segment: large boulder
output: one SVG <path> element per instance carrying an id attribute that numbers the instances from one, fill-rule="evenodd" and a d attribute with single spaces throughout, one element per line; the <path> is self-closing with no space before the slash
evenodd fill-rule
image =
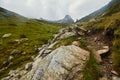
<path id="1" fill-rule="evenodd" d="M 78 47 L 73 45 L 69 45 L 71 46 L 62 46 L 53 51 L 45 57 L 42 59 L 41 57 L 36 59 L 33 63 L 33 66 L 30 72 L 29 72 L 19 80 L 69 80 L 69 79 L 73 80 L 72 78 L 78 78 L 74 80 L 81 80 L 80 79 L 82 76 L 83 67 L 85 63 L 89 58 L 89 52 Z M 78 75 L 77 76 L 77 77 L 74 76 Z"/>

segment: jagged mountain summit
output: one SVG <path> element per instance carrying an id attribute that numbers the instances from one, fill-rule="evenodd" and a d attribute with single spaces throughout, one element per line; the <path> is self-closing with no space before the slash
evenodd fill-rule
<path id="1" fill-rule="evenodd" d="M 57 23 L 74 23 L 74 21 L 70 15 L 66 15 L 63 19 L 57 21 Z"/>
<path id="2" fill-rule="evenodd" d="M 49 22 L 54 23 L 74 23 L 74 21 L 70 15 L 64 15 L 66 16 L 62 19 L 58 20 L 51 21 L 53 20 L 48 20 L 41 18 L 40 19 L 40 20 Z"/>

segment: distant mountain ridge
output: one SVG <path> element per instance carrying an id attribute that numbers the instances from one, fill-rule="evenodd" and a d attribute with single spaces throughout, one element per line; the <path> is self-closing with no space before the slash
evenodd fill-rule
<path id="1" fill-rule="evenodd" d="M 62 19 L 58 20 L 51 21 L 53 20 L 48 20 L 41 18 L 39 19 L 41 20 L 53 23 L 74 23 L 74 21 L 70 15 L 64 15 L 66 16 Z"/>
<path id="2" fill-rule="evenodd" d="M 5 9 L 1 7 L 0 8 L 0 25 L 3 25 L 14 24 L 14 23 L 17 24 L 15 23 L 20 24 L 21 22 L 25 22 L 29 19 L 18 14 L 11 11 Z"/>
<path id="3" fill-rule="evenodd" d="M 96 11 L 84 17 L 79 20 L 80 22 L 83 21 L 90 20 L 88 19 L 94 18 L 100 16 L 104 16 L 111 15 L 112 14 L 120 11 L 120 0 L 112 0 L 112 1 L 108 3 L 108 4 Z"/>

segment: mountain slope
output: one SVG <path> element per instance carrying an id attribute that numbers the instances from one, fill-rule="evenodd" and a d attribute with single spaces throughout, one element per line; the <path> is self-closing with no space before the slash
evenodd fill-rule
<path id="1" fill-rule="evenodd" d="M 96 12 L 91 14 L 88 16 L 80 20 L 81 21 L 76 23 L 81 26 L 81 25 L 88 29 L 89 33 L 87 34 L 90 35 L 90 39 L 92 37 L 94 38 L 88 41 L 93 41 L 94 43 L 98 41 L 102 41 L 110 46 L 110 52 L 107 54 L 103 56 L 103 65 L 106 65 L 106 68 L 109 64 L 109 69 L 106 69 L 108 76 L 109 74 L 108 78 L 110 78 L 112 76 L 108 73 L 112 73 L 113 74 L 111 70 L 115 70 L 119 76 L 120 74 L 120 57 L 119 59 L 120 55 L 120 0 L 112 0 L 107 6 L 104 10 L 97 14 L 96 13 Z M 112 61 L 112 64 L 109 62 Z M 96 39 L 98 40 L 94 40 L 96 41 L 93 40 Z M 95 14 L 97 15 L 94 15 Z M 96 44 L 97 46 L 97 43 Z"/>
<path id="2" fill-rule="evenodd" d="M 25 63 L 32 61 L 33 61 L 33 59 L 37 54 L 38 53 L 36 49 L 37 48 L 41 47 L 42 45 L 47 43 L 49 39 L 51 39 L 53 36 L 53 34 L 57 33 L 60 28 L 61 25 L 64 26 L 64 24 L 48 24 L 50 23 L 35 20 L 26 18 L 13 12 L 7 10 L 3 8 L 0 8 L 0 65 L 0 79 L 5 76 L 7 75 L 10 70 L 14 70 L 14 69 L 22 67 Z M 11 36 L 4 38 L 3 36 L 6 34 L 11 34 Z"/>
<path id="3" fill-rule="evenodd" d="M 20 15 L 13 12 L 12 12 L 0 7 L 0 25 L 3 25 L 14 24 L 18 25 L 20 23 L 25 22 L 27 19 L 28 21 L 28 19 Z M 17 24 L 16 24 L 16 23 L 17 23 Z"/>
<path id="4" fill-rule="evenodd" d="M 92 13 L 87 16 L 86 16 L 79 20 L 80 21 L 85 21 L 90 19 L 93 18 L 100 16 L 104 16 L 111 15 L 112 14 L 120 11 L 120 0 L 112 0 L 112 1 L 100 9 Z"/>

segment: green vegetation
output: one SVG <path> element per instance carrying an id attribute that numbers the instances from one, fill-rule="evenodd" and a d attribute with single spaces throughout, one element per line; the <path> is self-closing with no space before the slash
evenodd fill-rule
<path id="1" fill-rule="evenodd" d="M 81 80 L 99 80 L 100 75 L 101 77 L 101 71 L 100 73 L 101 68 L 100 70 L 100 64 L 97 63 L 95 58 L 94 57 L 92 52 L 90 55 L 90 57 L 88 61 L 87 60 L 83 73 L 83 79 Z"/>
<path id="2" fill-rule="evenodd" d="M 113 42 L 112 46 L 113 45 L 112 47 L 111 45 L 112 49 L 112 59 L 114 64 L 113 65 L 115 70 L 119 73 L 120 73 L 120 12 L 116 13 L 115 13 L 110 16 L 105 16 L 101 18 L 97 17 L 99 18 L 96 18 L 96 21 L 92 22 L 85 22 L 85 25 L 87 29 L 90 29 L 95 31 L 95 33 L 100 33 L 101 35 L 101 32 L 108 41 L 109 37 L 111 42 L 107 42 L 109 43 Z"/>
<path id="3" fill-rule="evenodd" d="M 114 62 L 114 66 L 113 64 L 115 70 L 120 74 L 120 36 L 119 38 L 115 38 L 115 40 L 113 42 L 113 47 L 112 58 Z"/>
<path id="4" fill-rule="evenodd" d="M 44 44 L 46 44 L 50 38 L 51 39 L 53 36 L 53 34 L 56 34 L 61 27 L 67 25 L 65 24 L 52 24 L 45 22 L 43 22 L 35 20 L 28 19 L 24 22 L 20 22 L 18 23 L 14 22 L 10 22 L 11 24 L 5 22 L 1 25 L 0 26 L 0 62 L 1 66 L 0 64 L 0 69 L 4 69 L 2 68 L 7 67 L 9 68 L 2 71 L 0 71 L 0 76 L 1 74 L 0 78 L 6 76 L 9 71 L 23 66 L 24 64 L 33 60 L 32 57 L 34 57 L 38 54 L 37 53 L 34 49 L 35 49 L 35 46 L 40 47 Z M 9 54 L 14 50 L 19 50 L 23 53 L 13 55 Z M 3 38 L 1 37 L 5 34 L 8 34 L 9 33 L 13 34 L 9 37 L 7 38 Z M 11 62 L 9 62 L 9 56 L 13 56 L 14 57 Z M 11 63 L 12 61 L 12 64 L 9 63 Z M 24 18 L 23 20 L 25 20 Z M 5 62 L 6 60 L 6 64 Z M 8 20 L 9 22 L 9 19 Z"/>

